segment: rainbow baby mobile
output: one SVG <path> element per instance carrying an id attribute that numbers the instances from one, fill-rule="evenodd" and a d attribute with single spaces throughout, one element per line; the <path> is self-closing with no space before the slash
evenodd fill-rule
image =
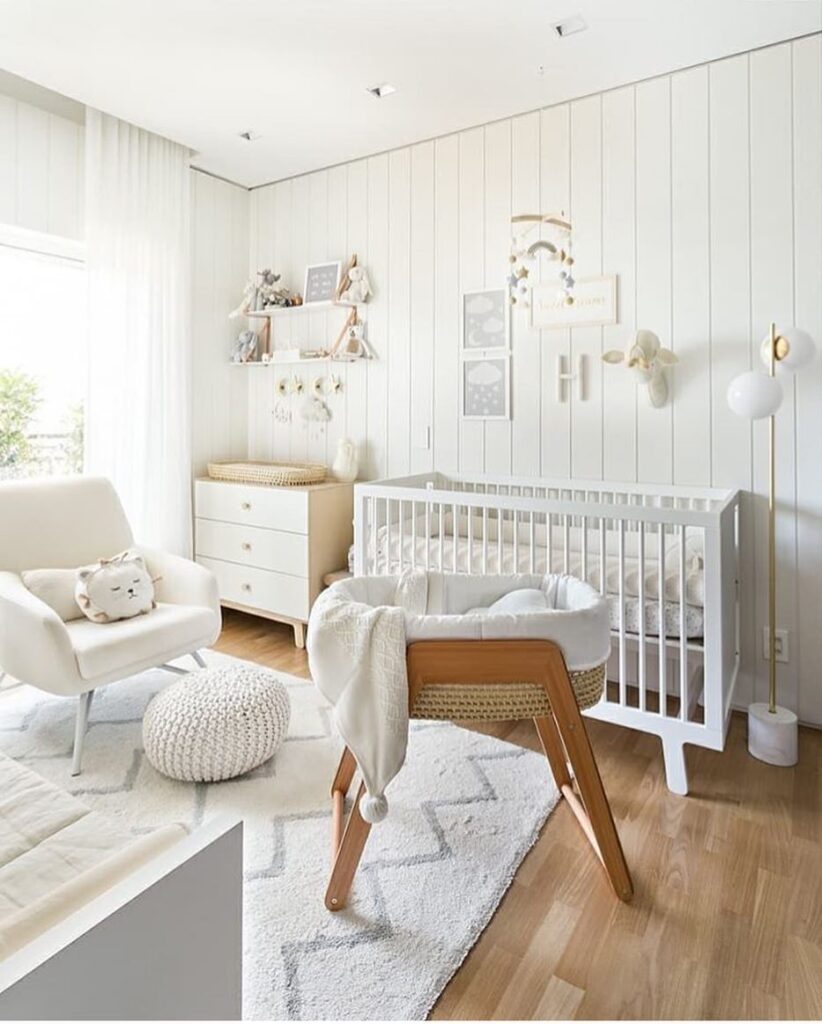
<path id="1" fill-rule="evenodd" d="M 558 261 L 560 265 L 559 280 L 566 307 L 574 304 L 573 289 L 575 283 L 571 271 L 574 261 L 571 255 L 571 223 L 565 220 L 563 214 L 522 214 L 511 217 L 512 230 L 509 274 L 508 279 L 509 299 L 512 306 L 527 309 L 530 305 L 530 292 L 536 276 L 534 272 L 540 255 L 547 254 L 550 261 Z M 535 228 L 547 225 L 555 240 L 539 238 L 529 244 L 528 237 Z"/>

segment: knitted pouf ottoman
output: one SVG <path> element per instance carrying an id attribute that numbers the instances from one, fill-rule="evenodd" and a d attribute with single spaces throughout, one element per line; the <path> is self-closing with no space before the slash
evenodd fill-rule
<path id="1" fill-rule="evenodd" d="M 192 782 L 214 782 L 242 775 L 271 758 L 285 739 L 290 715 L 290 700 L 285 687 L 272 672 L 251 665 L 236 664 L 191 672 L 156 695 L 148 705 L 143 722 L 143 738 L 146 757 L 156 770 L 173 779 Z"/>

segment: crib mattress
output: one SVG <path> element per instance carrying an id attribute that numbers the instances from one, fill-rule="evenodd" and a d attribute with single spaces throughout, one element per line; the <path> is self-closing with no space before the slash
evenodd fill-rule
<path id="1" fill-rule="evenodd" d="M 505 539 L 500 543 L 496 537 L 489 541 L 484 560 L 482 543 L 475 534 L 470 550 L 467 536 L 460 535 L 455 543 L 453 535 L 426 537 L 420 528 L 415 537 L 407 522 L 401 540 L 396 526 L 389 532 L 385 526 L 378 531 L 376 565 L 371 572 L 392 575 L 412 566 L 447 571 L 467 574 L 564 571 L 564 547 L 553 544 L 550 568 L 547 547 L 535 545 L 533 569 L 530 547 Z M 687 639 L 701 639 L 704 634 L 703 595 L 703 570 L 699 553 L 689 549 L 685 580 L 685 634 Z M 638 635 L 640 626 L 639 575 L 639 559 L 624 557 L 625 631 Z M 649 636 L 660 636 L 659 574 L 657 561 L 650 555 L 645 562 L 645 633 Z M 665 609 L 665 637 L 673 639 L 680 638 L 680 584 L 678 568 L 664 571 Z M 618 631 L 620 622 L 619 579 L 619 556 L 606 553 L 606 588 L 611 628 Z M 587 582 L 597 590 L 600 586 L 600 570 L 598 562 L 598 538 L 592 538 L 589 547 Z M 582 558 L 579 550 L 570 550 L 568 560 L 568 574 L 582 579 Z"/>

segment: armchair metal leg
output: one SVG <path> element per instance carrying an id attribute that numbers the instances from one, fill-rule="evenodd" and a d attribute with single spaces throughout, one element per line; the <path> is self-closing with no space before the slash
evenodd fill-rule
<path id="1" fill-rule="evenodd" d="M 206 663 L 199 651 L 195 651 L 191 653 L 191 656 L 199 668 L 206 668 Z"/>
<path id="2" fill-rule="evenodd" d="M 93 697 L 95 691 L 89 690 L 79 696 L 75 725 L 75 731 L 72 766 L 71 772 L 72 776 L 80 775 L 84 740 L 87 729 L 89 712 Z"/>

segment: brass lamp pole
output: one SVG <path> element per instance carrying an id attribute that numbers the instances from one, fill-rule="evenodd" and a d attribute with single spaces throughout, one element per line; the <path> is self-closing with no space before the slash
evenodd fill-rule
<path id="1" fill-rule="evenodd" d="M 768 515 L 768 648 L 769 680 L 767 704 L 753 702 L 748 709 L 748 749 L 752 755 L 768 763 L 785 766 L 795 764 L 798 759 L 798 718 L 794 712 L 777 704 L 776 695 L 776 448 L 775 417 L 783 398 L 782 389 L 776 374 L 777 364 L 795 373 L 814 359 L 814 343 L 807 333 L 794 327 L 779 332 L 775 323 L 771 323 L 768 336 L 761 345 L 761 355 L 768 369 L 768 376 L 751 369 L 732 380 L 728 390 L 728 404 L 735 413 L 749 419 L 769 418 Z"/>

